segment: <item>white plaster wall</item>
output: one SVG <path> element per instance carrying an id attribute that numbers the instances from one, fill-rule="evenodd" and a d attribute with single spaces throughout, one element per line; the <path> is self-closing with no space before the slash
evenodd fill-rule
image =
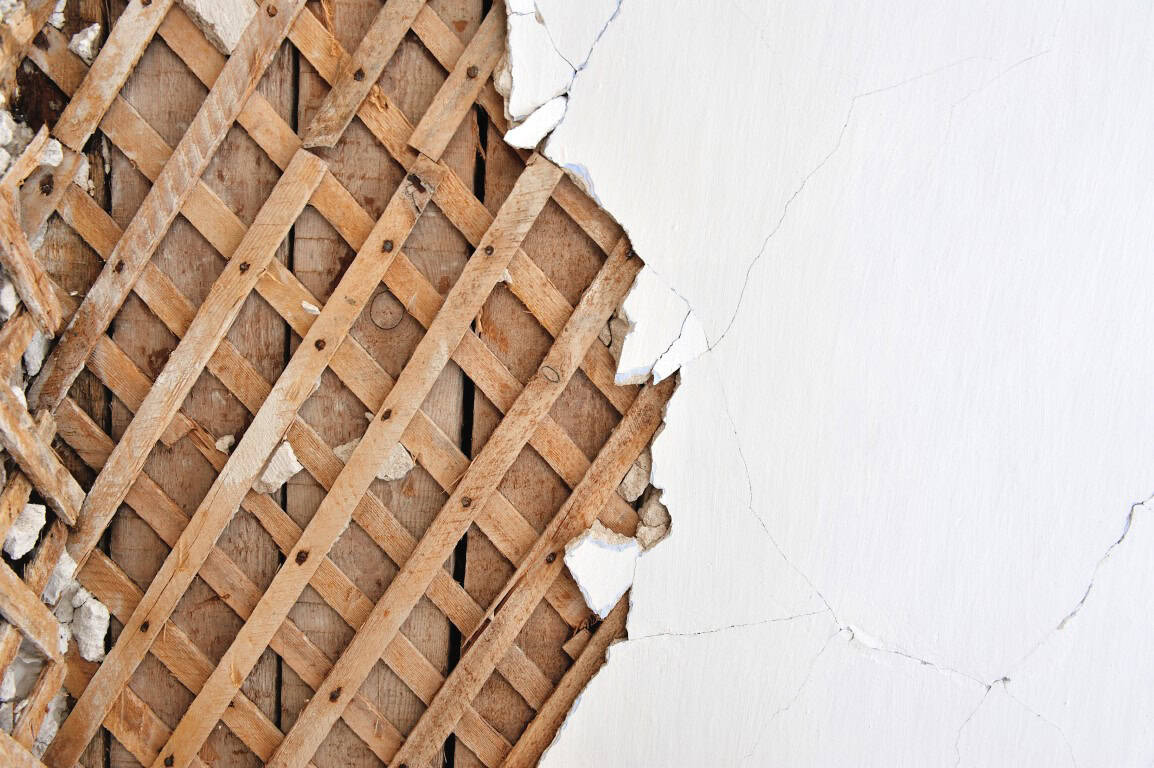
<path id="1" fill-rule="evenodd" d="M 654 478 L 674 519 L 670 537 L 638 560 L 627 641 L 616 645 L 545 758 L 544 765 L 1130 766 L 1154 761 L 1154 598 L 1154 526 L 1144 502 L 1154 490 L 1154 156 L 1154 13 L 1147 2 L 842 0 L 836 2 L 624 0 L 573 84 L 565 117 L 544 146 L 547 155 L 588 179 L 596 196 L 625 226 L 650 270 L 688 305 L 706 340 L 685 355 L 681 384 L 654 449 Z M 668 316 L 673 299 L 654 298 L 653 317 Z M 653 342 L 652 360 L 669 348 L 672 338 Z"/>

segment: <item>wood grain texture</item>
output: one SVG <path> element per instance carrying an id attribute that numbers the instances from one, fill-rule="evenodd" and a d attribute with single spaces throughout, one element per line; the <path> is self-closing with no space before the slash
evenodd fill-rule
<path id="1" fill-rule="evenodd" d="M 174 0 L 131 0 L 102 46 L 88 73 L 53 128 L 53 135 L 65 145 L 79 152 L 98 125 L 151 41 L 156 29 L 174 4 Z"/>
<path id="2" fill-rule="evenodd" d="M 120 308 L 142 270 L 166 233 L 238 114 L 266 70 L 296 15 L 304 5 L 304 0 L 282 2 L 275 15 L 258 13 L 228 63 L 134 216 L 117 248 L 76 312 L 29 393 L 33 404 L 53 406 L 61 400 L 78 374 L 92 348 Z"/>
<path id="3" fill-rule="evenodd" d="M 11 385 L 5 384 L 0 387 L 0 444 L 9 453 L 52 509 L 63 519 L 70 524 L 75 522 L 85 495 L 83 490 L 48 443 L 36 437 L 38 431 L 34 421 L 25 408 Z"/>
<path id="4" fill-rule="evenodd" d="M 0 613 L 8 621 L 17 627 L 42 655 L 54 660 L 60 659 L 59 636 L 59 623 L 37 594 L 32 592 L 6 564 L 0 563 Z"/>
<path id="5" fill-rule="evenodd" d="M 380 10 L 351 57 L 345 62 L 328 95 L 315 113 L 304 135 L 303 141 L 306 147 L 332 147 L 342 135 L 372 86 L 380 76 L 416 17 L 425 4 L 425 0 L 388 0 Z M 459 121 L 454 121 L 453 132 Z"/>

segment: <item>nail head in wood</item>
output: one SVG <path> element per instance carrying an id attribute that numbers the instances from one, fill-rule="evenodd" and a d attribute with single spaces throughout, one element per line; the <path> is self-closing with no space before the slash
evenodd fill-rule
<path id="1" fill-rule="evenodd" d="M 487 245 L 484 250 L 485 254 L 488 255 L 492 255 L 494 252 L 494 247 L 491 245 Z"/>
<path id="2" fill-rule="evenodd" d="M 243 273 L 247 272 L 250 267 L 251 266 L 249 262 L 242 262 L 239 266 L 239 272 Z"/>
<path id="3" fill-rule="evenodd" d="M 475 79 L 479 74 L 479 68 L 475 65 L 471 65 L 466 69 L 466 74 L 469 79 Z"/>
<path id="4" fill-rule="evenodd" d="M 387 408 L 382 412 L 381 419 L 382 421 L 386 421 L 391 418 L 392 414 L 392 410 Z"/>
<path id="5" fill-rule="evenodd" d="M 552 564 L 556 559 L 556 552 L 551 552 L 546 556 L 545 560 L 547 564 Z"/>
<path id="6" fill-rule="evenodd" d="M 469 508 L 472 503 L 472 499 L 468 496 L 464 496 L 461 500 L 461 505 L 465 508 Z"/>
<path id="7" fill-rule="evenodd" d="M 140 626 L 140 631 L 143 632 L 147 632 L 149 628 L 150 624 L 146 619 Z"/>
<path id="8" fill-rule="evenodd" d="M 113 271 L 118 274 L 122 272 L 124 268 L 124 262 L 120 260 L 113 266 Z"/>
<path id="9" fill-rule="evenodd" d="M 353 75 L 353 79 L 358 82 L 364 81 L 365 76 L 364 69 L 358 68 Z"/>
<path id="10" fill-rule="evenodd" d="M 382 243 L 382 248 L 385 253 L 391 253 L 395 245 L 391 239 L 387 239 Z"/>
<path id="11" fill-rule="evenodd" d="M 164 765 L 169 767 L 173 766 L 175 761 L 173 755 L 168 755 L 164 761 Z"/>
<path id="12" fill-rule="evenodd" d="M 41 180 L 39 187 L 41 193 L 46 196 L 51 194 L 54 188 L 54 179 L 50 174 Z"/>
<path id="13" fill-rule="evenodd" d="M 338 687 L 329 693 L 329 698 L 330 702 L 337 702 L 341 695 L 342 691 L 342 687 Z"/>
<path id="14" fill-rule="evenodd" d="M 270 3 L 266 8 L 267 15 L 270 17 L 274 17 L 278 14 L 278 10 L 275 5 Z"/>
<path id="15" fill-rule="evenodd" d="M 307 561 L 310 553 L 306 550 L 301 550 L 303 551 L 299 551 L 295 557 L 296 564 L 301 565 Z"/>
<path id="16" fill-rule="evenodd" d="M 325 339 L 317 339 L 314 343 L 315 348 L 318 350 L 323 350 L 326 345 Z"/>

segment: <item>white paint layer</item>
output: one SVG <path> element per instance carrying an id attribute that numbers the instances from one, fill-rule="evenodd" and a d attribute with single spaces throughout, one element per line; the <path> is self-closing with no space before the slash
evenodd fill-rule
<path id="1" fill-rule="evenodd" d="M 672 515 L 671 535 L 637 561 L 627 642 L 616 646 L 544 760 L 544 765 L 1142 765 L 1154 761 L 1154 657 L 1145 651 L 1154 610 L 1154 526 L 1142 501 L 1154 493 L 1153 304 L 1145 294 L 1154 277 L 1154 150 L 1146 127 L 1154 113 L 1154 18 L 1142 7 L 1088 2 L 802 2 L 734 0 L 724 8 L 681 0 L 626 0 L 571 88 L 566 116 L 545 143 L 545 154 L 580 176 L 628 231 L 639 254 L 700 324 L 702 343 L 678 358 L 683 377 L 653 451 L 653 479 Z M 641 336 L 622 352 L 622 373 L 642 375 L 660 361 L 676 301 L 649 298 L 627 314 Z"/>

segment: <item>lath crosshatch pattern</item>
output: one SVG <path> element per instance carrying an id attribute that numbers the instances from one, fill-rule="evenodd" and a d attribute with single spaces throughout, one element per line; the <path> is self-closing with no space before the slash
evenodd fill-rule
<path id="1" fill-rule="evenodd" d="M 502 145 L 506 119 L 491 76 L 504 49 L 505 12 L 499 3 L 469 21 L 443 18 L 434 2 L 392 0 L 346 15 L 340 3 L 264 0 L 229 57 L 221 54 L 173 0 L 129 0 L 90 67 L 67 49 L 68 37 L 43 22 L 5 31 L 5 54 L 25 56 L 64 96 L 61 112 L 0 180 L 7 267 L 24 306 L 0 331 L 0 371 L 6 380 L 39 327 L 58 340 L 23 402 L 6 387 L 0 393 L 0 436 L 15 465 L 0 498 L 0 535 L 33 493 L 56 513 L 21 572 L 0 563 L 0 669 L 9 666 L 24 639 L 49 656 L 12 736 L 0 735 L 0 760 L 7 765 L 417 765 L 523 765 L 535 762 L 625 623 L 626 596 L 603 623 L 595 620 L 563 567 L 563 545 L 595 521 L 631 535 L 638 518 L 616 487 L 657 430 L 674 384 L 617 387 L 610 352 L 598 338 L 641 267 L 621 229 L 547 159 Z M 65 550 L 79 563 L 78 578 L 116 618 L 106 657 L 97 665 L 56 647 L 53 616 L 38 596 Z M 50 219 L 98 264 L 82 290 L 67 291 L 25 238 Z M 110 147 L 111 194 L 104 206 L 73 180 L 82 153 L 96 142 Z M 286 441 L 305 470 L 282 489 L 265 495 L 251 488 L 272 454 Z M 42 758 L 29 752 L 49 701 L 63 686 L 72 709 Z M 377 469 L 399 441 L 418 465 L 403 480 L 381 481 Z M 57 168 L 36 168 L 35 157 L 50 135 L 66 147 Z M 111 397 L 99 408 L 85 394 L 98 383 Z"/>

